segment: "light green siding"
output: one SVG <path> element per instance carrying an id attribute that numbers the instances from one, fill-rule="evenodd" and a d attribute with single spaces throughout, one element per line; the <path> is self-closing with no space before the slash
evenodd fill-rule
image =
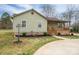
<path id="1" fill-rule="evenodd" d="M 17 32 L 17 28 L 16 25 L 18 24 L 22 24 L 22 21 L 26 21 L 26 27 L 20 27 L 20 32 L 32 32 L 30 31 L 35 32 L 47 32 L 47 20 L 35 12 L 34 11 L 30 11 L 26 13 L 25 13 L 14 18 L 13 24 L 13 28 L 14 32 Z M 38 27 L 39 24 L 43 25 L 40 27 Z M 34 14 L 31 14 L 31 12 L 34 12 Z"/>

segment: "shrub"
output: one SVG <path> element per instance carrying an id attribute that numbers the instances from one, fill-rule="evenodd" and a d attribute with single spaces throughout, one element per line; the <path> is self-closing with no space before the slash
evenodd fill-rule
<path id="1" fill-rule="evenodd" d="M 58 33 L 58 35 L 61 35 L 61 33 Z"/>
<path id="2" fill-rule="evenodd" d="M 21 34 L 23 35 L 21 36 L 26 36 L 26 32 L 25 32 Z"/>
<path id="3" fill-rule="evenodd" d="M 47 36 L 48 35 L 47 32 L 44 32 L 44 36 Z"/>
<path id="4" fill-rule="evenodd" d="M 71 33 L 72 36 L 75 34 Z"/>

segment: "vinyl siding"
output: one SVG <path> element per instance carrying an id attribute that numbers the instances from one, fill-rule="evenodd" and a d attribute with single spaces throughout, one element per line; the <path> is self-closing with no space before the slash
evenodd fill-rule
<path id="1" fill-rule="evenodd" d="M 13 23 L 13 31 L 16 32 L 17 32 L 17 28 L 16 25 L 18 24 L 22 24 L 22 21 L 26 21 L 26 27 L 20 27 L 20 32 L 32 32 L 30 31 L 35 32 L 47 32 L 47 20 L 35 12 L 33 11 L 30 11 L 30 12 L 20 15 L 14 18 Z M 41 24 L 42 25 L 40 29 L 38 26 L 38 24 Z M 33 16 L 31 13 L 31 12 L 34 12 Z"/>

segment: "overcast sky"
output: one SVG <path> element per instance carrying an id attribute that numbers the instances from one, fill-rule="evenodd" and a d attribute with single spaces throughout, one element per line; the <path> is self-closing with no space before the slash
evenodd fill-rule
<path id="1" fill-rule="evenodd" d="M 1 4 L 0 7 L 0 17 L 3 12 L 7 12 L 11 15 L 15 13 L 19 13 L 24 11 L 27 10 L 32 9 L 32 8 L 37 10 L 37 11 L 41 12 L 41 8 L 42 4 L 33 4 L 29 5 L 25 4 Z M 56 4 L 55 7 L 57 12 L 60 13 L 65 11 L 66 9 L 66 5 L 64 4 Z"/>

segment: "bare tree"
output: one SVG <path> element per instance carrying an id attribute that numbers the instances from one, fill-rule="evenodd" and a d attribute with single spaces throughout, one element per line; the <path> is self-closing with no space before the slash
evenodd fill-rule
<path id="1" fill-rule="evenodd" d="M 73 17 L 74 13 L 75 9 L 76 11 L 75 5 L 69 4 L 71 5 L 67 5 L 65 15 L 64 15 L 67 19 L 68 20 L 72 21 L 72 19 L 74 16 Z"/>
<path id="2" fill-rule="evenodd" d="M 60 13 L 59 15 L 61 19 L 66 20 L 68 19 L 68 16 L 66 12 L 62 12 L 64 13 Z"/>
<path id="3" fill-rule="evenodd" d="M 72 27 L 74 28 L 77 33 L 78 31 L 79 19 L 79 7 L 78 9 L 79 6 L 77 5 L 67 5 L 66 10 L 63 14 L 62 12 L 62 17 L 66 20 L 67 20 L 71 21 L 70 26 L 71 24 L 72 23 L 73 23 Z"/>
<path id="4" fill-rule="evenodd" d="M 75 8 L 74 9 L 75 5 L 69 4 L 71 5 L 66 5 L 66 9 L 62 14 L 61 12 L 60 16 L 62 19 L 71 21 L 72 20 Z"/>
<path id="5" fill-rule="evenodd" d="M 45 4 L 41 6 L 43 14 L 47 17 L 52 16 L 54 15 L 55 11 L 55 5 Z"/>
<path id="6" fill-rule="evenodd" d="M 75 20 L 74 24 L 74 28 L 76 32 L 79 32 L 79 9 L 78 6 L 74 12 L 74 20 Z"/>
<path id="7" fill-rule="evenodd" d="M 66 6 L 66 11 L 63 13 L 62 14 L 63 19 L 66 20 L 71 21 L 71 23 L 69 23 L 69 26 L 71 26 L 71 24 L 73 21 L 74 16 L 76 8 L 76 5 L 75 5 L 70 4 Z"/>

